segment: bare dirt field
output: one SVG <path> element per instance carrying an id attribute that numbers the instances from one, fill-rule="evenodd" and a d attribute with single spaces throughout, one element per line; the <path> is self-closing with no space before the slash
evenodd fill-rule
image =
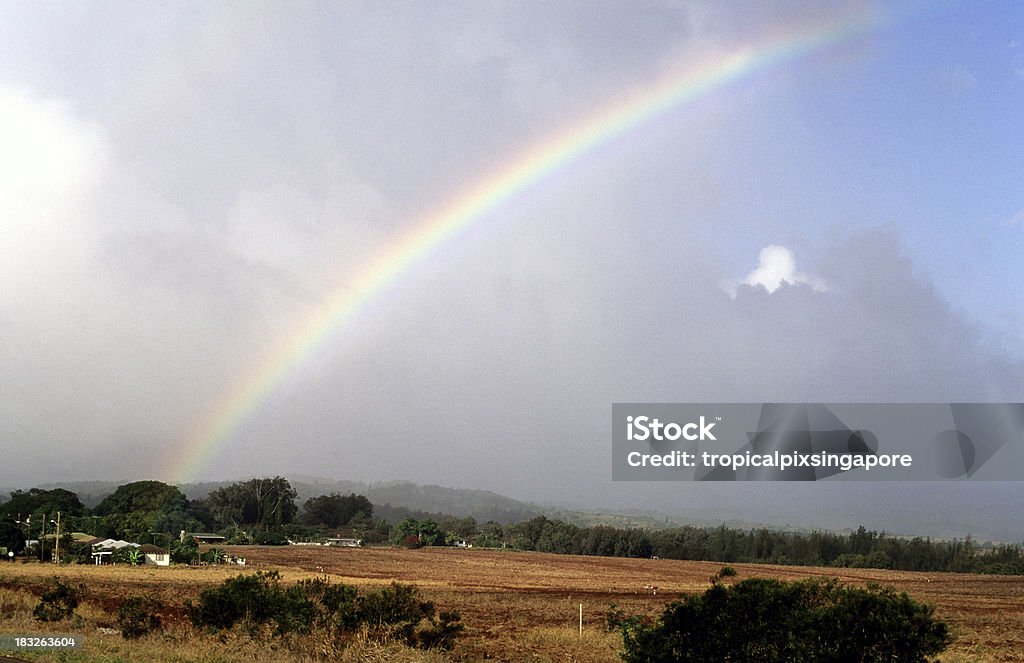
<path id="1" fill-rule="evenodd" d="M 186 629 L 183 607 L 185 600 L 233 575 L 261 570 L 278 569 L 286 582 L 317 576 L 366 588 L 396 581 L 414 584 L 441 610 L 459 610 L 466 628 L 455 650 L 455 659 L 519 661 L 617 661 L 618 637 L 605 632 L 605 613 L 613 602 L 630 613 L 659 614 L 666 603 L 686 593 L 703 591 L 722 564 L 667 560 L 586 557 L 490 550 L 435 548 L 412 550 L 384 548 L 331 548 L 315 546 L 231 547 L 230 552 L 248 559 L 247 567 L 60 567 L 59 576 L 86 585 L 96 627 L 114 626 L 113 609 L 124 596 L 142 594 L 158 597 L 164 606 L 164 623 Z M 1024 577 L 898 572 L 892 571 L 733 564 L 740 580 L 753 577 L 800 579 L 815 576 L 837 577 L 842 583 L 892 585 L 936 607 L 936 615 L 949 623 L 958 639 L 941 659 L 945 661 L 1024 661 Z M 52 566 L 36 564 L 0 565 L 0 590 L 27 589 L 38 593 L 55 572 Z M 579 610 L 583 604 L 584 638 L 579 637 Z M 195 660 L 234 660 L 228 657 Z"/>
<path id="2" fill-rule="evenodd" d="M 515 644 L 534 627 L 578 627 L 579 603 L 584 604 L 584 628 L 602 629 L 605 613 L 612 602 L 634 613 L 659 614 L 666 603 L 685 593 L 707 590 L 710 577 L 722 567 L 720 563 L 649 559 L 604 558 L 516 552 L 430 548 L 416 550 L 264 547 L 246 553 L 250 560 L 269 566 L 291 567 L 328 573 L 342 581 L 356 584 L 401 581 L 432 589 L 439 605 L 461 610 L 467 626 L 465 647 L 480 654 L 488 653 L 487 640 L 498 639 Z M 758 577 L 798 580 L 809 577 L 835 577 L 845 583 L 864 585 L 871 583 L 895 586 L 921 601 L 936 605 L 936 614 L 950 624 L 959 638 L 948 653 L 962 655 L 964 660 L 1024 661 L 1024 577 L 887 571 L 879 570 L 733 564 L 739 579 Z M 614 655 L 593 660 L 615 660 Z"/>

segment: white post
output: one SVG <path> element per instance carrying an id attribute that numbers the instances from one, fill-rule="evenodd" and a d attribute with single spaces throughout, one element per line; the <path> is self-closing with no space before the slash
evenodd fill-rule
<path id="1" fill-rule="evenodd" d="M 57 519 L 55 523 L 56 527 L 56 535 L 54 555 L 54 563 L 58 564 L 60 563 L 59 556 L 59 549 L 61 530 L 61 513 L 59 510 L 57 513 Z"/>

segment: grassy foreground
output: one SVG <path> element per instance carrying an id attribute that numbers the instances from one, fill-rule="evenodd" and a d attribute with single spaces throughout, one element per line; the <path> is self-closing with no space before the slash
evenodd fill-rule
<path id="1" fill-rule="evenodd" d="M 434 549 L 338 549 L 311 547 L 254 547 L 233 551 L 251 561 L 249 567 L 127 567 L 55 566 L 36 563 L 0 564 L 0 634 L 76 635 L 85 644 L 73 651 L 6 654 L 29 660 L 62 661 L 385 661 L 459 661 L 464 660 L 618 662 L 619 636 L 605 631 L 605 613 L 612 602 L 629 613 L 659 614 L 666 603 L 686 593 L 703 591 L 720 564 L 666 560 L 636 560 L 474 550 Z M 342 646 L 322 634 L 273 636 L 268 631 L 252 633 L 241 627 L 218 635 L 194 628 L 185 616 L 185 602 L 230 577 L 270 569 L 280 570 L 285 584 L 316 576 L 370 590 L 395 580 L 416 585 L 441 610 L 459 610 L 466 628 L 452 652 L 419 651 L 395 642 L 377 643 L 361 633 Z M 789 580 L 815 576 L 838 576 L 842 582 L 862 585 L 871 582 L 893 585 L 919 600 L 936 605 L 936 616 L 950 624 L 958 640 L 942 655 L 942 661 L 1024 661 L 1024 577 L 763 566 L 738 564 L 739 578 L 770 577 Z M 86 586 L 83 602 L 70 620 L 46 624 L 34 620 L 31 612 L 54 577 Z M 164 628 L 136 640 L 123 640 L 117 626 L 117 606 L 131 595 L 154 598 Z M 579 610 L 583 604 L 583 634 L 579 630 Z"/>

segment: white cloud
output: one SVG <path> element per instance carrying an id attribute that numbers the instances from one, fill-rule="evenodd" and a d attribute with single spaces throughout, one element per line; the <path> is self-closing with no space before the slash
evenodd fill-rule
<path id="1" fill-rule="evenodd" d="M 84 212 L 101 176 L 107 153 L 106 141 L 102 129 L 76 117 L 67 104 L 57 99 L 40 97 L 24 91 L 0 86 L 0 242 L 0 280 L 5 288 L 0 302 L 38 297 L 41 291 L 64 292 L 69 272 L 88 251 L 94 239 Z"/>
<path id="2" fill-rule="evenodd" d="M 768 293 L 773 293 L 784 284 L 792 285 L 801 284 L 809 285 L 813 290 L 821 292 L 828 289 L 825 281 L 819 277 L 808 273 L 797 271 L 795 259 L 791 250 L 783 246 L 777 245 L 769 245 L 760 250 L 758 266 L 741 280 L 728 281 L 722 284 L 722 289 L 731 297 L 736 298 L 738 285 L 759 286 L 764 287 Z"/>

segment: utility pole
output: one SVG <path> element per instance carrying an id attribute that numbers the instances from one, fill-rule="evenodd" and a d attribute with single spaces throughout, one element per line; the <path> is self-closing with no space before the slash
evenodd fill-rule
<path id="1" fill-rule="evenodd" d="M 39 544 L 40 552 L 40 562 L 45 562 L 45 531 L 47 520 L 47 515 L 45 512 L 43 515 Z"/>
<path id="2" fill-rule="evenodd" d="M 61 514 L 58 510 L 56 522 L 50 520 L 56 527 L 56 534 L 54 554 L 54 563 L 59 564 L 59 548 L 61 531 L 61 526 L 60 522 L 61 518 Z"/>

